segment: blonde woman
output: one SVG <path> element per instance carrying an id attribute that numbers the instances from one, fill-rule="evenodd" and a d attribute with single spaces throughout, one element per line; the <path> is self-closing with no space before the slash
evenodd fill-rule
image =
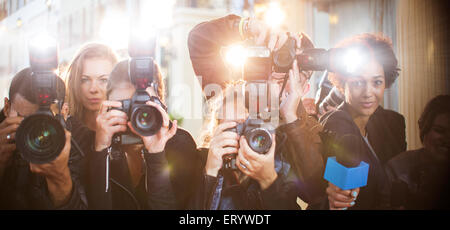
<path id="1" fill-rule="evenodd" d="M 106 87 L 109 76 L 113 68 L 118 61 L 117 55 L 115 53 L 111 48 L 103 44 L 95 43 L 90 43 L 83 46 L 77 53 L 69 65 L 66 76 L 66 80 L 68 92 L 67 92 L 70 116 L 75 118 L 89 128 L 90 130 L 95 131 L 96 125 L 96 118 L 101 105 L 106 98 Z"/>

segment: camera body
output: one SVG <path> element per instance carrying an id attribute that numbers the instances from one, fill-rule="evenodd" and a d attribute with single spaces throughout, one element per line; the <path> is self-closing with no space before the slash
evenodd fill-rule
<path id="1" fill-rule="evenodd" d="M 246 139 L 250 148 L 254 151 L 260 154 L 267 154 L 271 147 L 273 142 L 272 136 L 273 130 L 268 128 L 265 122 L 261 119 L 248 119 L 243 123 L 239 123 L 233 128 L 225 130 L 237 133 L 240 136 L 244 136 Z M 222 170 L 237 170 L 236 161 L 236 154 L 227 154 L 223 156 L 223 163 Z"/>
<path id="2" fill-rule="evenodd" d="M 245 80 L 248 82 L 256 82 L 267 81 L 272 72 L 272 55 L 269 49 L 265 47 L 255 46 L 247 46 L 246 49 L 247 57 L 243 66 L 242 73 L 244 81 Z"/>
<path id="3" fill-rule="evenodd" d="M 146 90 L 149 87 L 153 87 L 156 93 L 158 90 L 158 85 L 154 78 L 154 73 L 155 69 L 154 58 L 155 40 L 152 38 L 139 38 L 131 36 L 129 44 L 129 53 L 130 57 L 128 71 L 131 82 L 137 90 L 131 99 L 121 101 L 122 104 L 122 108 L 113 108 L 127 114 L 129 120 L 134 130 L 142 136 L 153 136 L 160 130 L 163 124 L 163 117 L 157 108 L 147 105 L 146 102 L 151 101 L 159 105 L 165 110 L 167 110 L 166 106 L 162 103 L 158 97 L 150 96 Z M 142 143 L 142 140 L 128 129 L 126 132 L 117 134 L 113 137 L 113 143 L 122 145 L 137 144 Z"/>
<path id="4" fill-rule="evenodd" d="M 330 54 L 335 52 L 333 51 L 328 51 L 324 49 L 316 48 L 310 48 L 304 49 L 297 55 L 297 47 L 298 49 L 295 38 L 289 37 L 285 44 L 278 50 L 274 52 L 273 57 L 274 68 L 275 72 L 280 73 L 288 73 L 291 68 L 293 63 L 296 58 L 297 60 L 298 67 L 300 71 L 322 71 L 330 69 Z"/>
<path id="5" fill-rule="evenodd" d="M 113 108 L 113 109 L 121 111 L 127 114 L 127 116 L 131 122 L 133 129 L 137 131 L 140 135 L 145 136 L 151 136 L 156 134 L 161 128 L 163 123 L 163 119 L 162 115 L 157 108 L 145 104 L 148 101 L 152 101 L 159 105 L 165 110 L 167 110 L 166 106 L 160 101 L 158 97 L 150 97 L 147 92 L 137 91 L 132 99 L 125 100 L 119 101 L 123 104 L 121 108 Z M 114 136 L 114 143 L 124 145 L 137 144 L 141 144 L 142 140 L 128 129 L 127 131 Z"/>
<path id="6" fill-rule="evenodd" d="M 298 66 L 300 71 L 323 71 L 331 68 L 330 63 L 330 54 L 335 53 L 330 50 L 311 48 L 302 50 L 301 54 L 297 54 L 297 48 L 296 41 L 293 37 L 289 37 L 285 44 L 281 48 L 276 51 L 272 52 L 266 47 L 248 46 L 246 47 L 247 57 L 243 67 L 243 79 L 250 82 L 253 81 L 267 81 L 272 72 L 274 71 L 278 73 L 288 73 L 291 68 L 293 63 L 297 59 Z"/>
<path id="7" fill-rule="evenodd" d="M 281 48 L 272 52 L 266 47 L 261 47 L 248 45 L 249 41 L 246 42 L 246 60 L 243 67 L 243 79 L 247 81 L 267 81 L 271 73 L 274 71 L 278 73 L 288 73 L 291 68 L 296 59 L 300 71 L 325 71 L 343 74 L 344 75 L 352 75 L 360 69 L 362 60 L 366 58 L 364 54 L 367 48 L 359 46 L 343 48 L 333 48 L 328 50 L 319 48 L 309 48 L 303 49 L 298 54 L 296 41 L 293 37 L 289 36 L 287 40 Z M 360 50 L 356 55 L 350 51 Z"/>
<path id="8" fill-rule="evenodd" d="M 23 159 L 31 163 L 38 164 L 43 164 L 48 163 L 56 159 L 59 155 L 64 147 L 66 140 L 64 128 L 65 124 L 64 119 L 59 115 L 54 115 L 50 108 L 55 101 L 59 101 L 59 110 L 64 99 L 64 95 L 57 95 L 57 89 L 65 86 L 58 84 L 58 77 L 54 71 L 58 66 L 57 47 L 55 43 L 54 46 L 44 48 L 29 46 L 32 83 L 31 88 L 33 94 L 39 106 L 38 111 L 34 114 L 25 118 L 21 123 L 16 134 L 16 145 Z"/>

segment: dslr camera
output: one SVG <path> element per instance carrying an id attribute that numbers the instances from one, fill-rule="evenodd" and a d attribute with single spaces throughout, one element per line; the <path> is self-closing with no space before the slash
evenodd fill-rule
<path id="1" fill-rule="evenodd" d="M 246 139 L 250 148 L 254 151 L 260 154 L 267 154 L 271 147 L 273 142 L 272 135 L 274 130 L 269 128 L 263 120 L 259 119 L 248 119 L 243 123 L 239 123 L 236 127 L 225 130 L 228 131 L 234 132 L 241 136 L 244 136 Z M 227 154 L 223 156 L 223 163 L 222 170 L 228 171 L 229 170 L 238 170 L 236 163 L 236 154 Z"/>
<path id="2" fill-rule="evenodd" d="M 154 64 L 155 42 L 155 37 L 150 37 L 140 38 L 132 35 L 129 44 L 129 53 L 130 57 L 129 64 L 129 76 L 133 85 L 135 86 L 136 91 L 131 99 L 119 101 L 123 104 L 121 108 L 112 108 L 114 109 L 125 112 L 134 130 L 142 136 L 151 136 L 156 134 L 161 128 L 163 124 L 163 117 L 157 108 L 146 104 L 147 101 L 152 101 L 160 105 L 163 109 L 167 110 L 166 106 L 162 103 L 158 97 L 150 96 L 146 90 L 149 87 L 153 87 L 157 93 L 158 89 L 158 84 L 154 76 L 155 67 Z M 128 129 L 125 133 L 121 133 L 113 137 L 113 142 L 117 144 L 125 145 L 142 143 L 142 140 Z"/>
<path id="3" fill-rule="evenodd" d="M 18 151 L 23 159 L 31 163 L 38 164 L 43 164 L 48 163 L 56 159 L 59 155 L 64 147 L 66 140 L 64 128 L 65 128 L 65 122 L 61 115 L 55 115 L 51 109 L 51 105 L 58 101 L 58 109 L 61 109 L 65 95 L 57 95 L 57 89 L 66 86 L 59 84 L 58 77 L 54 72 L 58 67 L 58 62 L 57 47 L 56 42 L 47 47 L 40 46 L 30 44 L 29 49 L 31 70 L 32 72 L 32 81 L 31 90 L 39 106 L 38 111 L 34 114 L 25 118 L 20 125 L 16 134 L 16 144 Z"/>
<path id="4" fill-rule="evenodd" d="M 288 73 L 292 66 L 294 60 L 296 60 L 300 71 L 322 71 L 337 72 L 346 75 L 352 74 L 357 71 L 362 58 L 364 58 L 361 54 L 350 48 L 333 48 L 329 50 L 318 48 L 311 48 L 303 49 L 298 55 L 296 40 L 290 36 L 283 46 L 279 50 L 272 52 L 266 47 L 258 47 L 246 46 L 246 53 L 247 57 L 243 69 L 243 78 L 247 81 L 267 81 L 270 74 L 274 71 L 278 73 Z"/>

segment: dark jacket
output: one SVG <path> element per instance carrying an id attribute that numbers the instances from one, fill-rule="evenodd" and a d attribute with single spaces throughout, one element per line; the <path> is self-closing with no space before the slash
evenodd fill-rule
<path id="1" fill-rule="evenodd" d="M 360 138 L 357 146 L 362 146 L 362 149 L 348 152 L 351 158 L 357 158 L 369 164 L 368 185 L 362 188 L 356 202 L 356 205 L 350 209 L 375 209 L 380 208 L 384 209 L 388 208 L 388 201 L 383 199 L 390 189 L 386 173 L 384 168 L 387 161 L 402 152 L 406 150 L 405 133 L 405 121 L 403 116 L 393 111 L 383 109 L 380 105 L 370 118 L 366 127 L 369 142 L 376 154 L 373 154 L 364 140 L 359 129 L 354 122 L 349 112 L 349 104 L 343 103 L 337 110 L 324 115 L 320 120 L 324 128 L 324 131 L 334 133 L 338 138 L 344 135 L 354 135 Z M 334 143 L 326 143 L 325 150 L 323 154 L 325 159 L 335 155 L 328 147 Z M 326 206 L 321 208 L 328 208 L 328 201 L 326 201 Z"/>
<path id="2" fill-rule="evenodd" d="M 189 33 L 188 41 L 188 45 L 190 56 L 195 74 L 202 77 L 202 89 L 204 89 L 206 85 L 214 83 L 224 87 L 230 79 L 229 69 L 227 67 L 221 56 L 221 48 L 232 44 L 241 41 L 238 26 L 241 17 L 234 15 L 228 15 L 228 16 L 199 24 Z"/>
<path id="3" fill-rule="evenodd" d="M 450 209 L 450 199 L 448 196 L 450 193 L 450 169 L 447 164 L 437 164 L 429 161 L 426 151 L 422 149 L 404 152 L 391 159 L 387 164 L 387 172 L 389 176 L 391 184 L 390 203 L 392 209 L 411 209 L 415 210 L 434 209 Z"/>
<path id="4" fill-rule="evenodd" d="M 322 126 L 313 118 L 308 116 L 303 106 L 299 106 L 298 114 L 299 120 L 283 126 L 278 129 L 281 135 L 285 136 L 286 141 L 282 144 L 280 143 L 276 144 L 283 147 L 283 156 L 279 159 L 288 163 L 290 169 L 288 174 L 290 178 L 296 177 L 296 186 L 300 190 L 293 192 L 298 195 L 307 203 L 316 203 L 322 197 L 317 195 L 319 191 L 323 191 L 326 187 L 321 178 L 323 174 L 323 160 L 320 151 L 320 145 L 321 141 L 318 134 L 322 130 Z M 230 73 L 223 60 L 220 53 L 222 47 L 230 45 L 237 42 L 242 41 L 238 27 L 241 17 L 234 15 L 228 15 L 228 16 L 199 24 L 189 33 L 188 44 L 191 59 L 196 76 L 202 76 L 202 88 L 209 84 L 213 83 L 218 84 L 223 87 L 230 81 Z M 283 184 L 289 178 L 285 177 L 279 177 L 275 184 Z M 203 173 L 207 152 L 199 170 Z M 196 208 L 203 209 L 209 209 L 209 205 L 204 204 Z M 285 209 L 293 206 L 288 206 L 278 203 L 280 209 Z M 211 180 L 204 179 L 202 184 Z M 273 189 L 279 193 L 279 189 Z M 284 186 L 277 186 L 281 189 Z"/>
<path id="5" fill-rule="evenodd" d="M 291 169 L 289 164 L 281 159 L 281 155 L 277 154 L 275 160 L 275 166 L 278 176 L 272 185 L 265 190 L 261 190 L 258 182 L 250 178 L 247 178 L 241 182 L 239 186 L 227 186 L 228 182 L 226 177 L 221 173 L 216 177 L 208 176 L 203 172 L 201 184 L 197 187 L 198 191 L 194 197 L 192 209 L 201 210 L 272 210 L 299 209 L 296 200 L 298 193 L 298 185 L 299 181 Z M 201 150 L 207 159 L 208 149 Z"/>
<path id="6" fill-rule="evenodd" d="M 248 178 L 237 187 L 227 187 L 227 177 L 219 173 L 218 177 L 212 177 L 205 174 L 204 168 L 206 164 L 208 149 L 203 149 L 199 152 L 202 156 L 202 162 L 198 171 L 202 173 L 200 184 L 197 187 L 197 191 L 192 203 L 192 209 L 221 210 L 276 210 L 299 209 L 297 202 L 297 197 L 300 197 L 303 201 L 314 203 L 317 198 L 316 194 L 318 190 L 324 189 L 321 178 L 323 169 L 322 168 L 323 164 L 316 145 L 310 137 L 312 132 L 308 129 L 308 125 L 303 122 L 298 121 L 282 126 L 277 130 L 277 146 L 275 156 L 275 166 L 278 176 L 274 183 L 265 190 L 261 190 L 258 182 L 252 179 Z M 294 159 L 298 161 L 294 164 L 289 163 Z M 303 165 L 305 167 L 296 168 Z"/>
<path id="7" fill-rule="evenodd" d="M 87 170 L 87 195 L 89 203 L 89 209 L 150 209 L 154 210 L 177 209 L 185 209 L 189 198 L 193 194 L 194 179 L 200 176 L 195 174 L 195 170 L 197 163 L 196 145 L 191 135 L 186 131 L 182 129 L 178 129 L 176 135 L 167 142 L 164 152 L 152 154 L 148 153 L 144 154 L 144 163 L 145 175 L 136 188 L 133 188 L 127 161 L 123 152 L 119 149 L 113 149 L 109 155 L 107 149 L 101 152 L 91 152 L 88 157 Z M 109 167 L 109 177 L 107 177 L 107 167 Z"/>
<path id="8" fill-rule="evenodd" d="M 73 185 L 72 192 L 68 202 L 64 205 L 56 208 L 50 198 L 45 177 L 40 175 L 34 174 L 30 171 L 29 163 L 22 159 L 20 155 L 16 152 L 13 154 L 10 165 L 6 168 L 3 178 L 0 178 L 0 209 L 15 209 L 26 210 L 31 209 L 35 210 L 58 209 L 87 209 L 87 201 L 83 184 L 83 173 L 84 155 L 93 139 L 93 132 L 83 125 L 77 120 L 71 117 L 66 123 L 68 129 L 72 134 L 71 149 L 68 163 L 71 175 Z"/>

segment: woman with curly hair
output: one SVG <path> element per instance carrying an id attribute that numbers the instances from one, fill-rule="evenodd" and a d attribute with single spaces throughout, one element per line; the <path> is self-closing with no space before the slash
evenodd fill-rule
<path id="1" fill-rule="evenodd" d="M 351 74 L 350 71 L 336 71 L 329 74 L 329 79 L 340 91 L 345 97 L 345 101 L 334 111 L 324 115 L 321 119 L 325 131 L 333 136 L 330 142 L 325 143 L 324 157 L 329 157 L 337 154 L 339 149 L 345 150 L 342 156 L 353 161 L 364 161 L 370 165 L 367 186 L 351 190 L 343 190 L 330 183 L 326 191 L 328 196 L 328 204 L 330 209 L 370 209 L 383 208 L 382 204 L 387 204 L 381 198 L 383 193 L 389 191 L 384 166 L 387 161 L 396 155 L 406 150 L 405 133 L 405 121 L 403 116 L 393 111 L 385 110 L 380 106 L 383 100 L 385 90 L 391 86 L 398 76 L 398 62 L 393 50 L 390 39 L 377 34 L 362 34 L 353 37 L 336 46 L 345 50 L 352 50 L 356 49 L 363 58 L 354 61 L 359 63 Z M 338 142 L 345 136 L 352 136 L 354 140 L 349 146 Z"/>

